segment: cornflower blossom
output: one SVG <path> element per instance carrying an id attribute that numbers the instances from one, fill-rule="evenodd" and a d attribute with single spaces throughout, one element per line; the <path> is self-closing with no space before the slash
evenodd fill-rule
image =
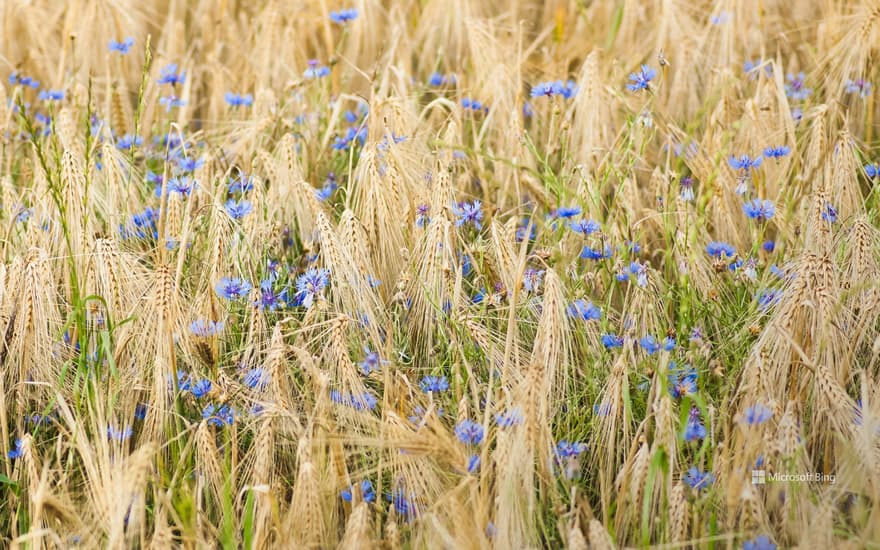
<path id="1" fill-rule="evenodd" d="M 457 438 L 463 443 L 469 445 L 479 445 L 483 440 L 484 434 L 484 430 L 481 424 L 468 419 L 465 419 L 458 423 L 454 430 Z"/>
<path id="2" fill-rule="evenodd" d="M 741 550 L 777 550 L 777 545 L 773 543 L 767 535 L 759 535 L 754 539 L 745 541 Z"/>
<path id="3" fill-rule="evenodd" d="M 172 86 L 181 85 L 185 82 L 186 73 L 182 71 L 178 73 L 178 64 L 169 64 L 162 68 L 160 72 L 160 77 L 157 82 L 161 85 L 166 84 L 171 84 Z"/>
<path id="4" fill-rule="evenodd" d="M 695 196 L 693 185 L 693 178 L 689 176 L 685 176 L 680 179 L 680 194 L 679 196 L 681 200 L 687 202 L 691 202 L 694 200 Z"/>
<path id="5" fill-rule="evenodd" d="M 530 94 L 532 98 L 559 96 L 568 99 L 574 96 L 577 92 L 577 87 L 574 81 L 570 80 L 566 82 L 558 80 L 554 81 L 541 82 L 532 88 Z"/>
<path id="6" fill-rule="evenodd" d="M 296 298 L 299 304 L 307 308 L 312 306 L 316 298 L 322 297 L 324 290 L 329 283 L 329 270 L 325 269 L 314 269 L 313 267 L 298 277 L 296 281 Z"/>
<path id="7" fill-rule="evenodd" d="M 224 329 L 224 322 L 201 319 L 198 319 L 190 323 L 189 328 L 190 330 L 195 336 L 205 338 L 219 334 Z"/>
<path id="8" fill-rule="evenodd" d="M 752 170 L 760 167 L 764 158 L 759 155 L 754 158 L 752 158 L 747 155 L 742 155 L 738 157 L 731 155 L 728 159 L 729 166 L 735 170 L 738 170 L 745 174 L 749 174 Z"/>
<path id="9" fill-rule="evenodd" d="M 606 333 L 601 336 L 601 340 L 602 344 L 606 349 L 610 349 L 618 347 L 622 347 L 624 343 L 623 337 L 615 334 Z"/>
<path id="10" fill-rule="evenodd" d="M 697 382 L 698 376 L 696 370 L 692 368 L 676 368 L 674 362 L 671 362 L 669 366 L 670 374 L 668 375 L 669 391 L 673 398 L 679 399 L 685 396 L 695 394 L 697 390 Z"/>
<path id="11" fill-rule="evenodd" d="M 218 406 L 214 404 L 208 404 L 202 411 L 202 418 L 207 420 L 208 424 L 220 427 L 233 424 L 235 413 L 227 404 Z"/>
<path id="12" fill-rule="evenodd" d="M 251 212 L 253 208 L 253 206 L 251 202 L 247 200 L 236 201 L 232 199 L 228 199 L 224 206 L 226 213 L 233 219 L 239 220 Z"/>
<path id="13" fill-rule="evenodd" d="M 455 226 L 459 227 L 466 224 L 473 224 L 479 231 L 482 227 L 481 221 L 483 219 L 482 204 L 480 200 L 474 200 L 472 203 L 464 202 L 457 204 L 453 204 L 453 212 L 456 217 Z"/>
<path id="14" fill-rule="evenodd" d="M 880 166 L 876 162 L 872 164 L 866 164 L 864 167 L 865 172 L 868 177 L 872 179 L 876 178 L 880 178 Z"/>
<path id="15" fill-rule="evenodd" d="M 731 258 L 736 255 L 736 251 L 734 247 L 727 243 L 714 241 L 707 244 L 706 249 L 707 254 L 714 258 L 720 259 L 725 256 Z"/>
<path id="16" fill-rule="evenodd" d="M 540 286 L 545 272 L 544 270 L 537 270 L 530 267 L 524 271 L 522 284 L 524 289 L 529 292 L 536 292 Z"/>
<path id="17" fill-rule="evenodd" d="M 165 105 L 165 112 L 169 113 L 173 107 L 174 108 L 185 106 L 187 103 L 186 101 L 174 95 L 160 97 L 159 101 L 160 105 Z"/>
<path id="18" fill-rule="evenodd" d="M 365 479 L 359 484 L 360 498 L 367 503 L 373 503 L 376 499 L 373 485 L 370 480 Z M 353 502 L 356 485 L 351 486 L 342 490 L 340 495 L 342 499 L 347 502 Z"/>
<path id="19" fill-rule="evenodd" d="M 64 99 L 65 95 L 64 90 L 41 90 L 38 95 L 38 100 L 47 101 L 60 101 Z"/>
<path id="20" fill-rule="evenodd" d="M 789 73 L 787 75 L 787 82 L 785 86 L 786 95 L 792 99 L 802 101 L 807 99 L 812 93 L 812 89 L 805 87 L 805 75 L 802 71 L 796 75 Z"/>
<path id="21" fill-rule="evenodd" d="M 108 426 L 107 431 L 107 435 L 108 439 L 118 441 L 120 442 L 129 439 L 133 434 L 133 430 L 130 426 L 126 426 L 122 428 L 118 428 L 113 426 Z"/>
<path id="22" fill-rule="evenodd" d="M 271 380 L 271 377 L 265 369 L 259 367 L 248 370 L 242 377 L 242 384 L 248 388 L 255 389 L 260 391 L 266 388 Z"/>
<path id="23" fill-rule="evenodd" d="M 215 286 L 216 293 L 221 297 L 228 300 L 233 300 L 246 297 L 253 287 L 248 281 L 238 278 L 222 278 Z"/>
<path id="24" fill-rule="evenodd" d="M 118 42 L 120 41 L 110 40 L 108 47 L 108 50 L 112 52 L 114 51 L 118 52 L 123 55 L 127 54 L 131 48 L 134 44 L 134 37 L 127 37 L 124 41 Z"/>
<path id="25" fill-rule="evenodd" d="M 762 200 L 757 198 L 743 204 L 743 210 L 747 217 L 755 220 L 759 222 L 763 222 L 772 218 L 775 214 L 775 206 L 773 202 L 766 199 Z"/>
<path id="26" fill-rule="evenodd" d="M 570 222 L 568 225 L 569 229 L 577 233 L 587 236 L 601 229 L 599 223 L 591 219 L 581 219 L 581 220 Z"/>
<path id="27" fill-rule="evenodd" d="M 826 203 L 821 211 L 821 219 L 833 225 L 837 220 L 837 211 L 835 207 L 830 203 Z"/>
<path id="28" fill-rule="evenodd" d="M 425 227 L 430 221 L 429 213 L 430 209 L 430 206 L 426 204 L 419 204 L 416 209 L 416 216 L 415 225 L 421 228 Z"/>
<path id="29" fill-rule="evenodd" d="M 643 64 L 640 69 L 640 71 L 629 75 L 629 80 L 632 81 L 625 86 L 632 92 L 637 92 L 641 90 L 650 90 L 651 86 L 651 82 L 656 76 L 656 70 L 648 66 Z"/>
<path id="30" fill-rule="evenodd" d="M 684 436 L 684 441 L 696 441 L 706 439 L 707 431 L 701 420 L 699 409 L 692 406 L 685 429 Z"/>
<path id="31" fill-rule="evenodd" d="M 846 93 L 851 94 L 857 93 L 863 100 L 870 95 L 872 86 L 871 83 L 861 78 L 854 80 L 847 80 L 845 86 Z"/>
<path id="32" fill-rule="evenodd" d="M 129 150 L 135 146 L 139 146 L 143 143 L 143 139 L 139 136 L 133 136 L 127 133 L 126 135 L 118 139 L 116 143 L 116 147 L 121 150 Z"/>
<path id="33" fill-rule="evenodd" d="M 371 349 L 364 347 L 365 357 L 358 365 L 361 369 L 362 373 L 366 376 L 370 375 L 373 372 L 380 372 L 383 365 L 387 365 L 389 361 L 385 359 L 382 359 L 378 352 L 369 350 Z"/>
<path id="34" fill-rule="evenodd" d="M 566 312 L 570 317 L 586 321 L 599 320 L 602 314 L 601 309 L 593 304 L 592 302 L 580 299 L 573 302 L 567 307 Z"/>
<path id="35" fill-rule="evenodd" d="M 189 196 L 196 185 L 196 180 L 193 179 L 187 176 L 182 176 L 178 177 L 175 177 L 168 180 L 167 188 L 169 192 L 177 193 L 185 197 Z"/>
<path id="36" fill-rule="evenodd" d="M 208 379 L 202 379 L 197 382 L 191 384 L 190 391 L 195 398 L 200 399 L 206 395 L 211 392 L 212 386 L 212 382 Z"/>
<path id="37" fill-rule="evenodd" d="M 495 421 L 498 426 L 502 428 L 509 428 L 521 424 L 523 420 L 523 415 L 522 410 L 518 407 L 516 407 L 495 415 Z"/>
<path id="38" fill-rule="evenodd" d="M 449 389 L 449 383 L 446 376 L 426 376 L 421 379 L 419 386 L 424 393 L 438 393 L 446 391 Z"/>
<path id="39" fill-rule="evenodd" d="M 759 425 L 769 420 L 773 415 L 773 411 L 764 405 L 756 404 L 756 405 L 748 407 L 745 412 L 742 421 L 749 425 Z"/>
<path id="40" fill-rule="evenodd" d="M 344 25 L 351 21 L 355 20 L 358 16 L 358 10 L 354 8 L 349 8 L 336 11 L 331 11 L 329 15 L 330 19 L 337 24 Z"/>
<path id="41" fill-rule="evenodd" d="M 764 149 L 763 154 L 765 157 L 778 159 L 789 155 L 791 151 L 790 147 L 782 145 L 782 146 L 769 147 Z"/>
<path id="42" fill-rule="evenodd" d="M 698 490 L 704 489 L 711 485 L 714 481 L 714 475 L 708 472 L 701 472 L 696 466 L 692 466 L 682 477 L 682 481 L 692 488 Z"/>
<path id="43" fill-rule="evenodd" d="M 661 346 L 652 335 L 647 335 L 639 340 L 640 345 L 649 355 L 653 355 L 661 349 Z"/>
<path id="44" fill-rule="evenodd" d="M 308 79 L 316 79 L 325 77 L 330 74 L 330 70 L 328 67 L 320 65 L 320 61 L 312 59 L 307 62 L 308 66 L 306 70 L 304 71 L 303 76 Z"/>
<path id="45" fill-rule="evenodd" d="M 248 94 L 244 95 L 236 93 L 230 92 L 226 92 L 224 96 L 226 103 L 233 107 L 248 107 L 252 106 L 253 102 L 253 94 Z"/>
<path id="46" fill-rule="evenodd" d="M 9 459 L 14 460 L 21 457 L 24 453 L 23 442 L 21 439 L 16 439 L 13 448 L 8 451 L 7 455 Z"/>

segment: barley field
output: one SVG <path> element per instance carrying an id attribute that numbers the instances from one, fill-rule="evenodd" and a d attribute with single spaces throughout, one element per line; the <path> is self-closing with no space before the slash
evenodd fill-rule
<path id="1" fill-rule="evenodd" d="M 875 100 L 880 50 L 880 0 L 0 0 L 0 548 L 672 549 L 880 549 L 880 107 Z"/>

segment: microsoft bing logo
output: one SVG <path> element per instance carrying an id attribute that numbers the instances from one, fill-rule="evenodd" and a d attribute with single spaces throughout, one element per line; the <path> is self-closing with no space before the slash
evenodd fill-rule
<path id="1" fill-rule="evenodd" d="M 766 484 L 766 474 L 765 470 L 752 470 L 752 485 L 762 484 Z"/>

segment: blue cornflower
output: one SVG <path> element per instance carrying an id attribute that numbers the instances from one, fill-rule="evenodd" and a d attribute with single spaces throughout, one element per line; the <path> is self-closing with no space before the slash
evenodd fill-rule
<path id="1" fill-rule="evenodd" d="M 656 76 L 656 71 L 647 65 L 642 64 L 640 72 L 632 73 L 628 76 L 631 82 L 626 85 L 627 89 L 633 92 L 637 92 L 644 89 L 646 90 L 650 90 L 651 82 Z"/>
<path id="2" fill-rule="evenodd" d="M 831 224 L 835 223 L 837 220 L 837 211 L 835 207 L 830 203 L 826 203 L 822 209 L 821 214 L 821 219 Z"/>
<path id="3" fill-rule="evenodd" d="M 602 345 L 607 349 L 610 349 L 623 346 L 624 341 L 623 337 L 615 334 L 608 333 L 602 335 L 601 338 Z"/>
<path id="4" fill-rule="evenodd" d="M 466 418 L 457 424 L 454 431 L 458 439 L 464 444 L 479 445 L 483 440 L 484 434 L 484 430 L 482 425 Z"/>
<path id="5" fill-rule="evenodd" d="M 770 419 L 773 415 L 773 411 L 764 405 L 758 404 L 747 408 L 743 417 L 743 421 L 747 424 L 752 425 L 758 425 L 763 423 Z"/>
<path id="6" fill-rule="evenodd" d="M 668 375 L 669 389 L 671 396 L 679 400 L 683 396 L 695 394 L 697 390 L 697 381 L 698 375 L 696 370 L 692 368 L 675 368 L 675 362 L 670 362 L 670 374 Z M 694 335 L 692 333 L 692 340 Z"/>
<path id="7" fill-rule="evenodd" d="M 228 405 L 217 406 L 213 404 L 208 404 L 202 411 L 202 418 L 206 420 L 210 424 L 219 427 L 233 424 L 235 413 Z"/>
<path id="8" fill-rule="evenodd" d="M 612 250 L 610 246 L 606 246 L 604 250 L 599 250 L 586 246 L 585 245 L 579 256 L 580 258 L 585 259 L 595 260 L 597 261 L 603 259 L 612 257 Z"/>
<path id="9" fill-rule="evenodd" d="M 216 293 L 221 297 L 228 300 L 240 299 L 246 297 L 253 287 L 248 281 L 238 278 L 223 278 L 216 284 L 215 289 Z"/>
<path id="10" fill-rule="evenodd" d="M 107 431 L 107 437 L 112 440 L 119 441 L 123 441 L 129 439 L 133 434 L 133 430 L 130 426 L 126 426 L 122 428 L 117 428 L 113 426 L 108 426 Z"/>
<path id="11" fill-rule="evenodd" d="M 705 489 L 714 482 L 714 475 L 708 472 L 701 472 L 696 466 L 692 466 L 682 477 L 682 481 L 692 488 L 698 490 Z"/>
<path id="12" fill-rule="evenodd" d="M 790 147 L 782 145 L 784 146 L 778 146 L 765 148 L 763 152 L 763 156 L 770 158 L 781 158 L 789 155 L 791 151 Z"/>
<path id="13" fill-rule="evenodd" d="M 259 367 L 248 370 L 242 377 L 242 384 L 252 389 L 261 390 L 265 389 L 271 380 L 271 376 L 267 373 L 265 369 Z"/>
<path id="14" fill-rule="evenodd" d="M 416 216 L 415 225 L 418 227 L 424 227 L 430 222 L 430 218 L 428 215 L 430 208 L 428 204 L 419 204 L 416 209 Z"/>
<path id="15" fill-rule="evenodd" d="M 765 311 L 777 303 L 781 297 L 782 291 L 770 289 L 765 289 L 758 292 L 757 298 L 759 311 Z"/>
<path id="16" fill-rule="evenodd" d="M 183 172 L 187 173 L 191 173 L 195 171 L 204 165 L 204 159 L 200 158 L 193 158 L 179 157 L 176 162 L 179 169 Z"/>
<path id="17" fill-rule="evenodd" d="M 138 403 L 135 408 L 134 415 L 135 419 L 140 420 L 145 420 L 147 412 L 147 405 L 143 403 Z"/>
<path id="18" fill-rule="evenodd" d="M 172 108 L 175 108 L 184 106 L 188 103 L 184 100 L 174 95 L 160 97 L 159 101 L 160 105 L 164 105 L 166 113 L 170 112 Z"/>
<path id="19" fill-rule="evenodd" d="M 552 81 L 542 82 L 533 87 L 530 93 L 531 97 L 550 97 L 555 95 L 559 95 L 566 99 L 570 98 L 577 93 L 577 85 L 571 80 L 565 82 L 558 80 Z"/>
<path id="20" fill-rule="evenodd" d="M 238 178 L 231 180 L 228 186 L 228 192 L 231 194 L 239 193 L 244 194 L 252 190 L 254 186 L 254 182 L 253 177 L 243 174 L 241 174 Z"/>
<path id="21" fill-rule="evenodd" d="M 495 415 L 495 421 L 498 426 L 502 428 L 507 428 L 518 425 L 523 421 L 523 415 L 522 410 L 518 407 L 516 407 Z"/>
<path id="22" fill-rule="evenodd" d="M 328 177 L 322 188 L 315 191 L 317 197 L 319 201 L 324 202 L 329 199 L 332 195 L 338 188 L 338 184 L 335 179 L 331 179 L 328 175 Z"/>
<path id="23" fill-rule="evenodd" d="M 601 229 L 599 223 L 591 219 L 581 219 L 581 220 L 570 222 L 567 226 L 574 232 L 587 236 Z"/>
<path id="24" fill-rule="evenodd" d="M 280 292 L 276 292 L 272 285 L 274 279 L 270 277 L 261 281 L 259 288 L 259 295 L 254 304 L 261 310 L 265 310 L 274 311 L 280 308 L 285 307 L 288 301 L 287 289 Z"/>
<path id="25" fill-rule="evenodd" d="M 761 166 L 763 159 L 760 155 L 754 158 L 751 158 L 747 155 L 741 155 L 740 157 L 732 156 L 728 158 L 728 163 L 730 167 L 736 170 L 739 170 L 747 174 L 753 169 L 755 169 Z"/>
<path id="26" fill-rule="evenodd" d="M 757 198 L 743 204 L 743 210 L 748 218 L 761 222 L 771 219 L 775 214 L 775 204 L 771 201 L 766 199 L 762 200 Z"/>
<path id="27" fill-rule="evenodd" d="M 360 484 L 360 496 L 364 502 L 370 503 L 375 501 L 376 497 L 373 485 L 370 480 L 365 479 Z M 341 498 L 347 502 L 352 502 L 354 494 L 355 486 L 353 485 L 341 491 Z"/>
<path id="28" fill-rule="evenodd" d="M 419 384 L 421 390 L 426 393 L 437 393 L 447 391 L 449 388 L 449 383 L 446 376 L 426 376 L 422 378 Z"/>
<path id="29" fill-rule="evenodd" d="M 522 113 L 524 118 L 529 118 L 533 116 L 534 112 L 531 104 L 528 100 L 523 103 L 522 109 Z"/>
<path id="30" fill-rule="evenodd" d="M 570 442 L 566 440 L 561 440 L 557 443 L 556 450 L 556 454 L 561 458 L 572 458 L 578 456 L 587 450 L 587 444 L 580 442 Z"/>
<path id="31" fill-rule="evenodd" d="M 211 391 L 212 387 L 212 382 L 208 379 L 202 379 L 197 382 L 193 383 L 190 388 L 190 392 L 198 399 L 199 399 L 206 395 Z"/>
<path id="32" fill-rule="evenodd" d="M 430 76 L 428 80 L 428 85 L 433 87 L 437 87 L 445 84 L 446 80 L 445 76 L 437 72 L 433 72 Z"/>
<path id="33" fill-rule="evenodd" d="M 479 454 L 473 454 L 469 456 L 467 466 L 467 471 L 472 474 L 477 472 L 480 468 L 481 464 L 481 460 Z"/>
<path id="34" fill-rule="evenodd" d="M 143 143 L 143 139 L 139 136 L 134 136 L 127 134 L 121 138 L 117 139 L 116 147 L 121 150 L 128 150 L 135 146 L 139 146 Z"/>
<path id="35" fill-rule="evenodd" d="M 38 100 L 45 101 L 60 101 L 64 99 L 65 94 L 63 90 L 41 90 L 38 95 Z"/>
<path id="36" fill-rule="evenodd" d="M 453 204 L 453 212 L 457 218 L 455 224 L 458 228 L 459 227 L 467 223 L 472 223 L 478 230 L 482 228 L 481 221 L 483 217 L 481 200 L 474 200 L 472 203 L 464 202 L 457 204 Z"/>
<path id="37" fill-rule="evenodd" d="M 880 166 L 876 162 L 872 164 L 866 164 L 864 167 L 865 172 L 868 177 L 872 179 L 880 177 Z"/>
<path id="38" fill-rule="evenodd" d="M 128 53 L 134 43 L 133 37 L 127 37 L 124 41 L 118 42 L 114 40 L 111 40 L 108 47 L 109 51 L 116 51 L 124 55 Z"/>
<path id="39" fill-rule="evenodd" d="M 770 253 L 772 253 L 775 249 L 775 245 L 776 247 L 775 241 L 771 240 L 767 240 L 762 244 L 762 248 L 765 252 Z"/>
<path id="40" fill-rule="evenodd" d="M 11 85 L 15 85 L 16 83 L 36 89 L 40 88 L 40 82 L 28 76 L 20 76 L 17 72 L 13 71 L 9 76 L 8 80 Z"/>
<path id="41" fill-rule="evenodd" d="M 191 376 L 183 371 L 178 370 L 176 374 L 176 378 L 177 390 L 182 392 L 185 391 L 189 391 L 191 387 Z M 169 389 L 173 391 L 174 387 L 174 379 L 170 374 L 169 376 L 168 385 Z"/>
<path id="42" fill-rule="evenodd" d="M 755 539 L 746 541 L 743 545 L 743 550 L 777 550 L 777 545 L 772 542 L 768 536 L 764 535 L 758 535 Z"/>
<path id="43" fill-rule="evenodd" d="M 228 199 L 224 206 L 224 208 L 228 215 L 233 219 L 241 219 L 252 211 L 253 207 L 252 203 L 247 200 L 236 201 L 232 199 Z"/>
<path id="44" fill-rule="evenodd" d="M 477 112 L 483 112 L 487 113 L 489 110 L 489 106 L 483 103 L 478 100 L 470 98 L 464 98 L 460 101 L 462 105 L 465 110 L 469 110 Z"/>
<path id="45" fill-rule="evenodd" d="M 689 176 L 685 176 L 680 179 L 680 198 L 682 201 L 689 202 L 693 201 L 695 197 L 693 185 L 693 178 Z"/>
<path id="46" fill-rule="evenodd" d="M 571 206 L 569 207 L 560 207 L 556 209 L 554 213 L 551 214 L 552 216 L 565 219 L 569 219 L 581 214 L 582 210 L 580 206 Z"/>
<path id="47" fill-rule="evenodd" d="M 328 67 L 320 65 L 319 61 L 312 59 L 307 62 L 308 68 L 304 71 L 303 75 L 305 78 L 312 79 L 322 78 L 327 76 L 330 74 L 330 70 Z"/>
<path id="48" fill-rule="evenodd" d="M 529 292 L 536 292 L 540 286 L 545 270 L 537 270 L 530 267 L 525 270 L 523 276 L 523 288 Z"/>
<path id="49" fill-rule="evenodd" d="M 647 273 L 647 265 L 641 263 L 637 261 L 632 261 L 629 266 L 629 272 L 636 276 L 636 281 L 639 287 L 644 288 L 647 286 L 648 282 Z"/>
<path id="50" fill-rule="evenodd" d="M 701 440 L 705 438 L 707 434 L 707 430 L 701 421 L 699 409 L 695 407 L 692 407 L 690 412 L 688 421 L 685 428 L 684 437 L 685 441 L 692 441 Z"/>
<path id="51" fill-rule="evenodd" d="M 172 86 L 180 84 L 182 85 L 185 81 L 185 72 L 180 72 L 178 75 L 178 64 L 169 64 L 161 69 L 158 81 L 159 85 L 166 84 L 171 84 Z"/>
<path id="52" fill-rule="evenodd" d="M 706 251 L 712 257 L 721 259 L 723 255 L 729 258 L 736 255 L 736 251 L 734 247 L 728 243 L 714 241 L 707 244 Z"/>
<path id="53" fill-rule="evenodd" d="M 415 494 L 411 493 L 407 496 L 403 488 L 398 487 L 391 493 L 386 495 L 386 499 L 393 504 L 397 515 L 404 518 L 407 523 L 419 515 L 419 507 L 415 500 Z"/>
<path id="54" fill-rule="evenodd" d="M 593 304 L 592 302 L 580 299 L 573 302 L 567 307 L 566 311 L 568 315 L 576 319 L 580 319 L 586 321 L 595 320 L 599 320 L 602 314 L 601 309 Z"/>
<path id="55" fill-rule="evenodd" d="M 861 98 L 866 98 L 870 95 L 871 89 L 871 83 L 861 78 L 854 81 L 852 80 L 847 80 L 845 86 L 846 93 L 858 93 Z"/>
<path id="56" fill-rule="evenodd" d="M 343 25 L 357 18 L 358 17 L 358 13 L 357 9 L 353 8 L 350 8 L 337 11 L 331 11 L 329 15 L 331 20 L 336 23 Z"/>
<path id="57" fill-rule="evenodd" d="M 250 107 L 253 103 L 253 95 L 249 93 L 245 95 L 240 94 L 231 92 L 226 92 L 224 96 L 225 101 L 232 107 L 240 107 L 238 106 Z"/>
<path id="58" fill-rule="evenodd" d="M 20 439 L 16 439 L 13 448 L 9 450 L 7 454 L 8 458 L 14 460 L 21 457 L 23 454 L 24 449 L 23 448 L 23 441 Z"/>
<path id="59" fill-rule="evenodd" d="M 380 372 L 381 366 L 389 363 L 389 361 L 381 358 L 378 352 L 372 351 L 366 347 L 364 348 L 365 358 L 358 364 L 361 369 L 362 373 L 366 376 L 370 375 L 373 372 Z"/>
<path id="60" fill-rule="evenodd" d="M 795 75 L 791 73 L 787 74 L 787 78 L 788 82 L 785 86 L 786 95 L 791 98 L 797 100 L 804 100 L 811 95 L 812 89 L 805 87 L 805 75 L 802 71 Z"/>
<path id="61" fill-rule="evenodd" d="M 325 269 L 314 269 L 313 267 L 298 277 L 296 281 L 296 298 L 299 304 L 307 308 L 311 307 L 315 299 L 321 297 L 324 290 L 329 283 L 329 270 Z"/>
<path id="62" fill-rule="evenodd" d="M 653 336 L 647 335 L 639 340 L 641 347 L 650 355 L 652 355 L 661 349 L 660 345 Z"/>
<path id="63" fill-rule="evenodd" d="M 181 176 L 169 179 L 167 186 L 169 192 L 177 193 L 185 197 L 189 196 L 196 185 L 196 181 L 188 176 Z"/>
<path id="64" fill-rule="evenodd" d="M 772 76 L 772 65 L 768 62 L 759 59 L 755 61 L 746 61 L 744 64 L 744 71 L 748 74 L 750 79 L 754 80 L 758 77 L 759 73 L 758 69 L 763 65 L 767 76 Z"/>

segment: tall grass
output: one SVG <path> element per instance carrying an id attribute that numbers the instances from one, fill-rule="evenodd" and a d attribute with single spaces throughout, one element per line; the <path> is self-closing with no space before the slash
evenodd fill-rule
<path id="1" fill-rule="evenodd" d="M 877 60 L 880 51 L 879 0 L 606 1 L 354 0 L 349 6 L 331 2 L 11 0 L 0 4 L 0 65 L 10 77 L 0 84 L 0 434 L 0 546 L 19 548 L 538 548 L 875 548 L 880 546 L 880 252 Z"/>

